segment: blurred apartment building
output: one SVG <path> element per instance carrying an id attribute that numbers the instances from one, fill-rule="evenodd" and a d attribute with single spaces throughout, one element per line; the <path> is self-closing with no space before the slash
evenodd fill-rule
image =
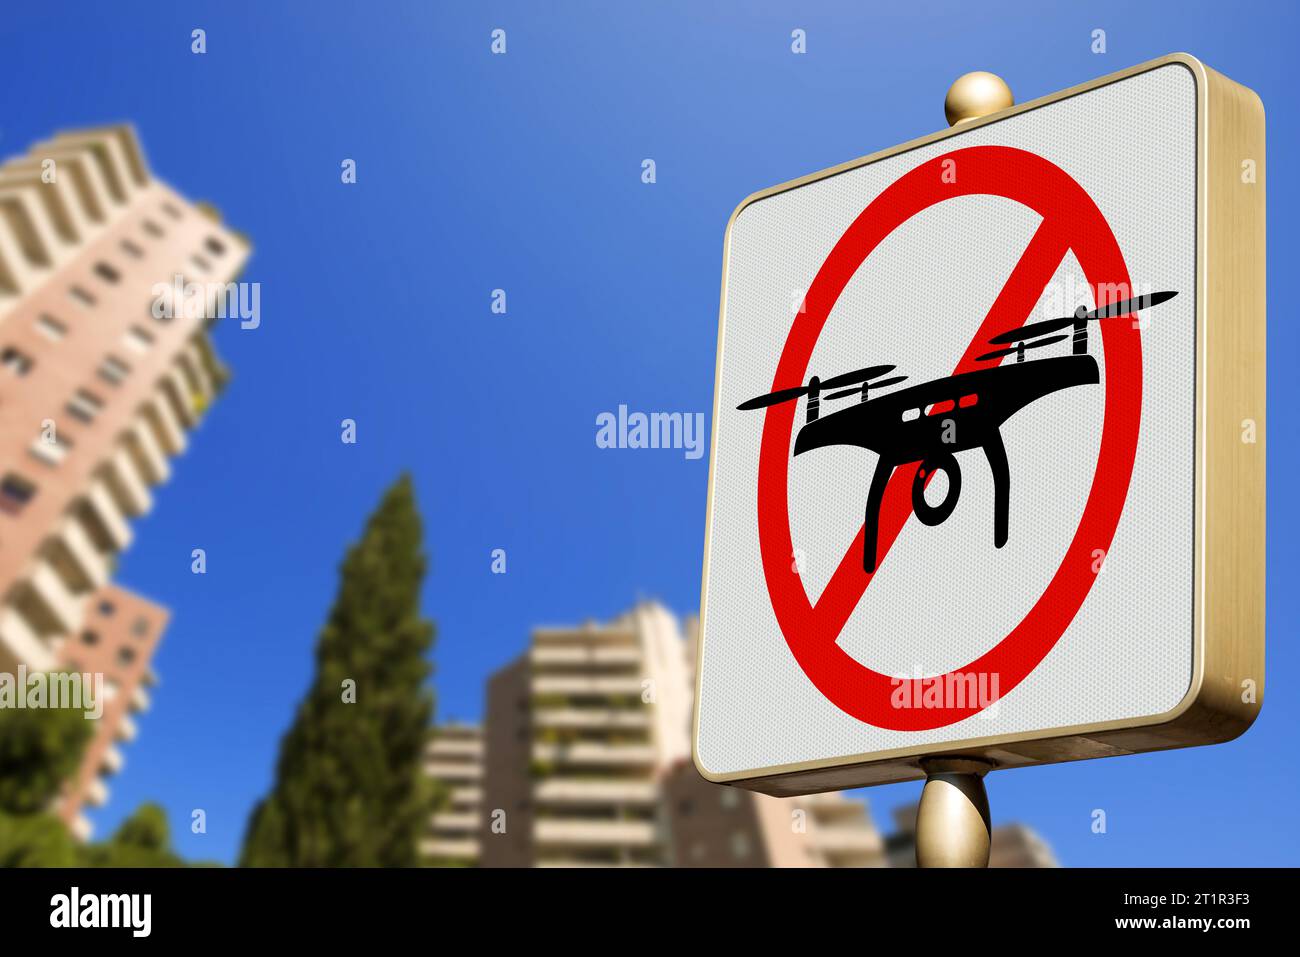
<path id="1" fill-rule="evenodd" d="M 0 671 L 70 669 L 104 673 L 108 703 L 79 772 L 58 809 L 77 835 L 89 836 L 82 803 L 101 804 L 108 798 L 102 778 L 124 764 L 117 743 L 136 734 L 132 714 L 148 706 L 149 660 L 168 618 L 166 610 L 110 584 L 118 554 L 132 542 L 130 520 L 150 510 L 151 487 L 167 479 L 174 457 L 227 376 L 206 334 L 219 288 L 237 277 L 250 251 L 246 241 L 219 225 L 211 208 L 194 206 L 151 175 L 132 129 L 119 126 L 60 134 L 0 166 Z M 174 285 L 178 275 L 195 285 L 203 304 L 191 315 L 178 303 L 155 310 L 156 284 Z"/>
<path id="2" fill-rule="evenodd" d="M 489 678 L 484 730 L 459 725 L 436 728 L 429 746 L 427 769 L 452 795 L 449 806 L 433 816 L 423 850 L 430 859 L 491 867 L 558 866 L 883 866 L 883 841 L 869 819 L 865 804 L 837 793 L 781 799 L 712 784 L 700 778 L 690 759 L 695 623 L 688 620 L 685 629 L 663 607 L 645 602 L 611 623 L 535 629 L 527 652 Z"/>
<path id="3" fill-rule="evenodd" d="M 436 728 L 427 748 L 425 771 L 443 790 L 441 809 L 433 815 L 428 836 L 421 850 L 428 863 L 449 866 L 473 866 L 479 862 L 483 771 L 483 745 L 480 729 L 476 726 L 458 723 L 447 723 Z"/>

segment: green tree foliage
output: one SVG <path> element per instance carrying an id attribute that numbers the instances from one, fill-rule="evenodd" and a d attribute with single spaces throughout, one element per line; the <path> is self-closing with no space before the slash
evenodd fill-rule
<path id="1" fill-rule="evenodd" d="M 431 795 L 421 764 L 433 708 L 428 655 L 433 642 L 434 626 L 420 615 L 419 594 L 426 567 L 421 525 L 409 477 L 403 476 L 389 489 L 368 522 L 361 539 L 344 556 L 336 598 L 317 645 L 314 680 L 281 744 L 274 789 L 255 809 L 249 823 L 240 862 L 244 866 L 412 866 L 418 863 L 418 841 L 427 824 Z"/>
<path id="2" fill-rule="evenodd" d="M 165 811 L 155 804 L 143 804 L 106 843 L 80 845 L 52 810 L 63 782 L 75 775 L 95 726 L 79 708 L 4 708 L 0 710 L 0 867 L 59 867 L 70 866 L 151 867 L 181 866 L 184 862 L 172 851 Z"/>
<path id="3" fill-rule="evenodd" d="M 77 863 L 78 847 L 62 822 L 50 810 L 64 781 L 74 775 L 94 726 L 79 709 L 23 708 L 0 708 L 0 867 L 71 866 Z"/>
<path id="4" fill-rule="evenodd" d="M 118 829 L 108 841 L 88 846 L 82 850 L 82 862 L 85 866 L 108 867 L 180 867 L 185 863 L 172 851 L 170 831 L 165 811 L 155 803 L 144 803 Z"/>
<path id="5" fill-rule="evenodd" d="M 94 723 L 85 719 L 83 710 L 70 708 L 2 708 L 0 712 L 0 813 L 22 815 L 45 811 L 56 797 L 63 782 L 71 777 L 77 769 L 86 745 L 93 732 Z"/>
<path id="6" fill-rule="evenodd" d="M 63 822 L 51 813 L 15 814 L 0 811 L 0 867 L 69 867 L 81 863 L 78 846 Z"/>

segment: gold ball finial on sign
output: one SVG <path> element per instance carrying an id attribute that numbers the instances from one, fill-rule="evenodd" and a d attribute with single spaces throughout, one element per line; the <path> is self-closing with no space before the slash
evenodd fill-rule
<path id="1" fill-rule="evenodd" d="M 993 74 L 981 70 L 962 75 L 952 84 L 945 99 L 945 115 L 950 126 L 981 117 L 1013 106 L 1015 101 L 1011 90 L 1005 81 Z"/>

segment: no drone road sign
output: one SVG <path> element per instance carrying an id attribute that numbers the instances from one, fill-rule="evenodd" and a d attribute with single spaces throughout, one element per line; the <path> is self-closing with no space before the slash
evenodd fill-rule
<path id="1" fill-rule="evenodd" d="M 705 778 L 783 795 L 924 777 L 924 758 L 974 758 L 998 768 L 1219 742 L 1240 734 L 1258 714 L 1263 692 L 1264 350 L 1264 117 L 1257 96 L 1185 55 L 1173 55 L 748 197 L 731 217 L 725 243 L 698 667 L 695 762 Z"/>

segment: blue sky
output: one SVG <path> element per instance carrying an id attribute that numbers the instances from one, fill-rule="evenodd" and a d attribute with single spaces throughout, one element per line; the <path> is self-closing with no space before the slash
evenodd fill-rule
<path id="1" fill-rule="evenodd" d="M 643 596 L 688 613 L 698 608 L 708 457 L 688 461 L 680 451 L 604 451 L 594 445 L 594 415 L 617 407 L 706 413 L 711 409 L 722 235 L 730 210 L 750 192 L 944 127 L 941 101 L 950 81 L 972 68 L 999 72 L 1023 101 L 1179 49 L 1259 91 L 1268 111 L 1269 271 L 1281 277 L 1300 251 L 1290 218 L 1296 203 L 1293 45 L 1300 19 L 1291 4 L 1253 4 L 1247 14 L 1207 3 L 963 4 L 759 3 L 250 3 L 22 5 L 6 12 L 0 47 L 6 86 L 0 153 L 9 155 L 60 129 L 128 118 L 136 124 L 155 172 L 192 198 L 210 198 L 256 245 L 246 279 L 262 283 L 262 327 L 217 324 L 216 344 L 235 376 L 142 523 L 121 568 L 121 581 L 174 608 L 174 619 L 154 663 L 164 679 L 96 825 L 105 834 L 142 799 L 163 801 L 185 856 L 233 861 L 250 807 L 269 785 L 278 742 L 309 679 L 313 644 L 334 592 L 338 562 L 386 485 L 404 468 L 415 474 L 432 560 L 424 607 L 440 628 L 435 658 L 440 717 L 478 718 L 485 676 L 524 647 L 530 626 L 612 616 Z M 989 778 L 995 821 L 1031 821 L 1070 865 L 1297 864 L 1296 655 L 1288 625 L 1297 619 L 1297 502 L 1285 495 L 1300 463 L 1284 408 L 1296 401 L 1297 329 L 1275 277 L 1271 296 L 1267 707 L 1248 735 L 1226 746 L 1015 771 Z M 878 820 L 920 793 L 912 783 L 866 791 Z M 509 54 L 490 56 L 489 33 L 506 28 Z M 807 30 L 808 55 L 789 53 L 790 30 Z M 190 574 L 190 550 L 207 549 L 208 574 Z M 507 549 L 508 575 L 490 574 L 490 551 Z M 189 833 L 190 809 L 206 809 L 208 833 Z M 342 159 L 357 160 L 358 184 L 339 184 Z M 339 442 L 341 419 L 358 421 L 357 445 Z M 1108 834 L 1091 833 L 1091 809 L 1107 809 Z M 508 315 L 489 311 L 492 289 L 507 290 Z M 206 29 L 208 53 L 190 53 L 190 30 Z M 642 185 L 640 162 L 655 158 L 659 182 Z M 1092 29 L 1107 30 L 1108 52 L 1090 53 Z"/>

